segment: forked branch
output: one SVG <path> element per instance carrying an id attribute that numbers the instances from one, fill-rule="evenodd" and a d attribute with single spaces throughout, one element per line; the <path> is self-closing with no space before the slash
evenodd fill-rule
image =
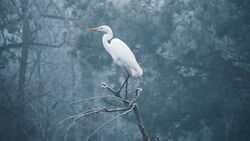
<path id="1" fill-rule="evenodd" d="M 138 127 L 143 138 L 143 141 L 150 141 L 150 139 L 143 124 L 143 123 L 140 112 L 139 113 L 139 109 L 137 105 L 136 101 L 140 96 L 142 90 L 143 89 L 137 88 L 135 92 L 135 97 L 131 100 L 129 105 L 133 105 L 133 109 L 131 110 L 133 110 L 135 114 Z M 103 82 L 102 87 L 108 89 L 108 90 L 116 95 L 115 91 L 109 86 L 106 84 L 104 83 Z M 125 105 L 128 103 L 124 103 Z M 103 87 L 104 85 L 105 87 Z"/>
<path id="2" fill-rule="evenodd" d="M 132 111 L 134 112 L 136 118 L 137 124 L 143 139 L 143 141 L 148 141 L 150 140 L 143 124 L 143 123 L 139 110 L 138 106 L 136 102 L 139 97 L 140 97 L 141 93 L 141 89 L 137 88 L 135 91 L 135 93 L 134 97 L 130 100 L 124 99 L 120 97 L 119 93 L 114 90 L 113 88 L 108 85 L 104 83 L 102 83 L 102 88 L 109 90 L 113 95 L 105 96 L 93 97 L 75 101 L 69 103 L 70 105 L 79 103 L 91 100 L 96 100 L 109 98 L 112 99 L 122 102 L 126 106 L 124 107 L 111 109 L 105 108 L 107 107 L 98 108 L 94 108 L 83 112 L 79 114 L 73 115 L 65 118 L 55 125 L 54 127 L 56 127 L 60 125 L 66 121 L 71 120 L 73 120 L 72 121 L 69 126 L 68 126 L 64 137 L 64 141 L 66 141 L 70 130 L 76 123 L 79 120 L 87 116 L 103 112 L 109 113 L 116 112 L 122 112 L 117 115 L 109 120 L 105 122 L 96 128 L 86 137 L 85 141 L 87 141 L 101 129 L 107 125 L 111 122 L 117 119 L 122 116 L 127 114 Z"/>

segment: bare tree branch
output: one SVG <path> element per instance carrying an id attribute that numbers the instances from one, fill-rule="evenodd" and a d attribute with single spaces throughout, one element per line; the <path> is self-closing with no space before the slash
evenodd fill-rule
<path id="1" fill-rule="evenodd" d="M 24 44 L 22 43 L 11 43 L 13 44 L 8 44 L 4 46 L 2 46 L 0 47 L 0 51 L 2 51 L 12 48 L 22 48 L 20 47 Z"/>
<path id="2" fill-rule="evenodd" d="M 135 92 L 135 96 L 131 101 L 131 103 L 134 103 L 139 97 L 141 93 L 139 93 L 143 90 L 141 88 L 137 88 Z"/>
<path id="3" fill-rule="evenodd" d="M 80 100 L 74 101 L 68 104 L 71 104 L 69 105 L 74 104 L 87 101 L 90 100 L 100 99 L 105 98 L 110 98 L 115 99 L 115 100 L 129 103 L 131 101 L 125 100 L 125 99 L 114 96 L 101 96 L 97 97 L 93 97 Z"/>
<path id="4" fill-rule="evenodd" d="M 139 129 L 143 137 L 143 141 L 148 141 L 150 140 L 143 124 L 143 123 L 138 107 L 136 103 L 136 101 L 139 97 L 141 93 L 139 93 L 143 90 L 139 88 L 137 88 L 135 92 L 135 97 L 130 101 L 129 105 L 134 105 L 133 108 L 133 110 L 135 114 L 138 126 Z M 108 84 L 102 83 L 102 87 L 109 90 L 110 91 L 117 97 L 117 94 L 115 90 L 114 92 L 114 89 L 107 85 Z M 128 103 L 124 103 L 125 105 Z"/>
<path id="5" fill-rule="evenodd" d="M 79 114 L 70 116 L 65 118 L 57 124 L 56 124 L 55 128 L 56 127 L 60 125 L 64 122 L 68 120 L 73 119 L 73 120 L 69 126 L 68 127 L 64 137 L 64 141 L 66 141 L 70 130 L 76 123 L 77 121 L 86 116 L 91 115 L 97 113 L 105 112 L 109 113 L 114 112 L 122 112 L 111 119 L 105 122 L 96 128 L 86 137 L 85 141 L 87 141 L 95 134 L 101 129 L 111 122 L 124 115 L 127 114 L 133 110 L 136 118 L 137 124 L 143 138 L 143 141 L 150 141 L 150 140 L 143 124 L 143 122 L 140 114 L 139 109 L 137 105 L 136 100 L 140 97 L 142 89 L 138 88 L 136 89 L 134 98 L 130 100 L 128 100 L 121 98 L 113 88 L 108 85 L 104 83 L 102 83 L 102 88 L 107 89 L 112 93 L 115 95 L 113 96 L 103 96 L 87 98 L 84 99 L 71 102 L 68 104 L 74 104 L 90 100 L 93 100 L 107 98 L 111 98 L 118 101 L 122 101 L 124 103 L 125 107 L 122 108 L 108 109 L 104 107 L 102 108 L 94 108 Z"/>
<path id="6" fill-rule="evenodd" d="M 66 17 L 55 15 L 45 14 L 40 15 L 43 16 L 43 17 L 52 19 L 63 20 L 75 21 L 79 21 L 81 19 L 78 19 Z"/>
<path id="7" fill-rule="evenodd" d="M 103 82 L 101 87 L 104 89 L 107 89 L 111 92 L 117 97 L 120 95 L 117 96 L 117 92 L 111 87 L 105 83 Z"/>
<path id="8" fill-rule="evenodd" d="M 132 111 L 134 107 L 134 105 L 132 105 L 128 110 L 120 114 L 119 114 L 113 118 L 107 121 L 101 125 L 99 126 L 89 135 L 88 134 L 87 138 L 84 140 L 87 141 L 99 130 L 105 126 L 109 123 L 118 118 Z"/>
<path id="9" fill-rule="evenodd" d="M 56 126 L 58 126 L 62 124 L 64 122 L 70 119 L 73 119 L 72 123 L 69 125 L 67 129 L 64 137 L 64 141 L 66 141 L 68 136 L 68 134 L 70 130 L 75 124 L 77 121 L 78 120 L 88 115 L 89 115 L 102 112 L 114 112 L 127 111 L 120 114 L 113 118 L 113 119 L 114 120 L 122 115 L 124 115 L 129 112 L 133 109 L 133 106 L 130 107 L 120 108 L 112 109 L 108 109 L 104 107 L 102 108 L 97 108 L 91 109 L 80 114 L 74 115 L 66 118 L 59 122 Z M 91 136 L 88 137 L 90 137 L 96 132 L 107 124 L 112 121 L 112 120 L 110 120 L 106 122 L 93 132 Z"/>
<path id="10" fill-rule="evenodd" d="M 90 115 L 92 114 L 101 112 L 103 109 L 104 108 L 94 108 L 83 112 L 79 114 L 73 115 L 65 118 L 58 123 L 53 127 L 47 130 L 51 130 L 60 125 L 66 121 L 72 119 L 74 119 L 74 121 L 85 116 Z"/>
<path id="11" fill-rule="evenodd" d="M 68 136 L 68 134 L 70 130 L 75 124 L 75 120 L 73 120 L 73 121 L 68 127 L 64 137 L 64 141 L 66 141 Z"/>
<path id="12" fill-rule="evenodd" d="M 129 109 L 128 107 L 122 108 L 108 109 L 105 107 L 101 108 L 94 108 L 83 112 L 79 114 L 73 115 L 65 118 L 58 123 L 53 127 L 47 130 L 51 130 L 60 125 L 66 121 L 72 119 L 73 119 L 74 122 L 86 116 L 102 112 L 117 112 L 124 111 Z"/>
<path id="13" fill-rule="evenodd" d="M 137 104 L 135 104 L 133 110 L 135 114 L 138 126 L 139 129 L 143 137 L 143 141 L 149 141 L 150 140 L 143 124 L 143 122 L 138 108 Z"/>

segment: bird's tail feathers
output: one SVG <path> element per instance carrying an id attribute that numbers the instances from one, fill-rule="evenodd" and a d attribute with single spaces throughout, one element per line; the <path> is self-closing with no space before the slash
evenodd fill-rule
<path id="1" fill-rule="evenodd" d="M 139 65 L 136 67 L 136 68 L 131 70 L 132 76 L 139 76 L 143 75 L 143 71 Z"/>

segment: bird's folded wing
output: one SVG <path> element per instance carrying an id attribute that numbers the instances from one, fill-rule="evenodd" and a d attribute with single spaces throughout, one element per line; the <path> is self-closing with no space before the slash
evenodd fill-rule
<path id="1" fill-rule="evenodd" d="M 115 38 L 111 41 L 111 45 L 114 56 L 115 54 L 116 59 L 117 59 L 122 62 L 125 66 L 134 68 L 136 64 L 137 66 L 138 64 L 134 55 L 131 50 L 122 40 Z"/>

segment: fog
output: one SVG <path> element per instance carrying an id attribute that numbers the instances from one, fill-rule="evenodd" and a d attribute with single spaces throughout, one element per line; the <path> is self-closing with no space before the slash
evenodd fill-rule
<path id="1" fill-rule="evenodd" d="M 250 104 L 250 8 L 250 1 L 244 0 L 213 0 L 207 1 L 195 0 L 73 0 L 0 0 L 0 141 L 117 141 L 243 141 L 250 140 L 250 112 L 249 108 Z M 88 28 L 98 27 L 102 25 L 107 25 L 111 27 L 115 38 L 119 38 L 127 44 L 134 54 L 144 74 L 139 77 L 129 77 L 128 82 L 128 98 L 125 97 L 125 86 L 119 94 L 117 92 L 125 80 L 124 72 L 113 60 L 102 44 L 102 37 L 104 33 L 87 31 Z"/>

